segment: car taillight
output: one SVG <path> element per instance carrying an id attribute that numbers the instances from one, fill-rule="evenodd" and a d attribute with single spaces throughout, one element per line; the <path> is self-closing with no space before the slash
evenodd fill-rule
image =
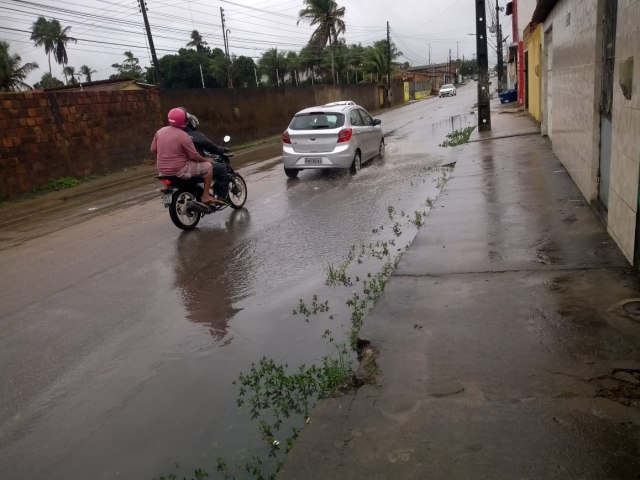
<path id="1" fill-rule="evenodd" d="M 163 179 L 161 180 L 164 185 L 168 187 L 169 186 L 171 185 L 171 180 L 167 179 Z"/>
<path id="2" fill-rule="evenodd" d="M 352 137 L 352 129 L 350 128 L 346 128 L 341 130 L 338 134 L 338 139 L 337 143 L 339 143 L 348 142 Z"/>
<path id="3" fill-rule="evenodd" d="M 282 134 L 282 142 L 286 144 L 291 144 L 290 136 L 289 135 L 288 131 L 285 130 Z"/>

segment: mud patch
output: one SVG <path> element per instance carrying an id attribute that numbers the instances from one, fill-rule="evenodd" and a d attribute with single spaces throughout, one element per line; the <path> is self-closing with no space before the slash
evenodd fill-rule
<path id="1" fill-rule="evenodd" d="M 593 378 L 589 381 L 596 386 L 596 391 L 595 396 L 608 399 L 622 404 L 628 407 L 640 408 L 640 369 L 614 369 L 610 375 Z"/>

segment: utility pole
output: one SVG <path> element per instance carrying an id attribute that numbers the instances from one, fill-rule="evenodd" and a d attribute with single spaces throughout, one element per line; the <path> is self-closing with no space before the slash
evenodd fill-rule
<path id="1" fill-rule="evenodd" d="M 391 53 L 390 30 L 390 25 L 387 20 L 387 61 L 388 65 L 387 80 L 387 94 L 386 98 L 387 102 L 387 107 L 391 107 Z"/>
<path id="2" fill-rule="evenodd" d="M 431 65 L 431 45 L 429 42 L 429 65 Z"/>
<path id="3" fill-rule="evenodd" d="M 160 86 L 162 86 L 160 67 L 157 58 L 147 15 L 147 6 L 145 0 L 138 0 L 139 8 L 142 14 L 148 39 L 150 49 L 152 57 L 153 65 L 155 71 L 157 83 Z"/>
<path id="4" fill-rule="evenodd" d="M 451 49 L 449 49 L 448 66 L 448 70 L 447 79 L 446 83 L 452 83 L 451 80 Z"/>
<path id="5" fill-rule="evenodd" d="M 478 131 L 487 131 L 491 130 L 491 121 L 490 112 L 488 66 L 487 37 L 485 0 L 476 0 L 476 42 L 478 69 Z"/>
<path id="6" fill-rule="evenodd" d="M 220 9 L 221 19 L 223 35 L 223 39 L 225 50 L 225 54 L 227 62 L 227 72 L 229 87 L 230 89 L 232 86 L 232 82 L 231 75 L 229 70 L 230 62 L 229 49 L 228 40 L 228 36 L 229 30 L 226 29 L 225 22 L 224 10 L 221 6 Z"/>
<path id="7" fill-rule="evenodd" d="M 498 0 L 496 0 L 496 17 L 497 27 L 496 32 L 497 48 L 497 78 L 498 82 L 497 91 L 500 92 L 502 91 L 503 65 L 502 44 L 502 35 L 500 22 L 499 15 L 500 8 L 498 4 Z"/>

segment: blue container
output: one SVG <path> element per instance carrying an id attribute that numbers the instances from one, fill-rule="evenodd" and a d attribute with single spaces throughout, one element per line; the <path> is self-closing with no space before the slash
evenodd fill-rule
<path id="1" fill-rule="evenodd" d="M 499 97 L 502 104 L 514 102 L 517 100 L 517 91 L 514 89 L 510 90 L 507 90 L 500 93 L 499 92 Z"/>

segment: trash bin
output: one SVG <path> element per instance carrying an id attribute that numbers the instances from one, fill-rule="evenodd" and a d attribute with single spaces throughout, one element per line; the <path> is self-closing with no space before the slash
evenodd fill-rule
<path id="1" fill-rule="evenodd" d="M 506 90 L 500 93 L 499 94 L 500 101 L 502 104 L 514 102 L 517 100 L 517 92 L 514 88 L 510 90 Z"/>

